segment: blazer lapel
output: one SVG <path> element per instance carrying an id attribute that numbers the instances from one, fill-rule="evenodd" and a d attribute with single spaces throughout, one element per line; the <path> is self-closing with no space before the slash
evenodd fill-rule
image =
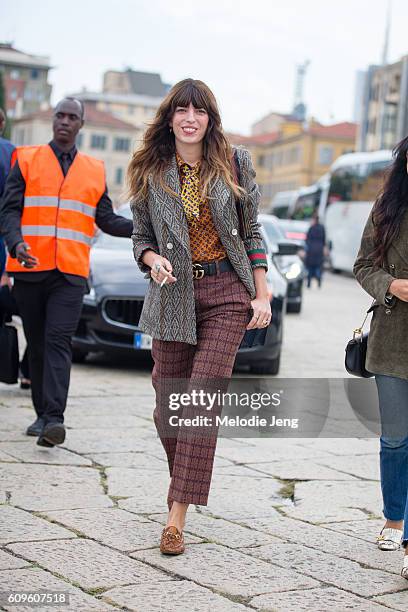
<path id="1" fill-rule="evenodd" d="M 217 177 L 213 182 L 210 189 L 210 198 L 209 203 L 214 222 L 217 228 L 222 229 L 225 225 L 226 220 L 231 220 L 231 209 L 233 202 L 233 197 L 232 192 L 221 177 Z"/>
<path id="2" fill-rule="evenodd" d="M 178 240 L 188 251 L 190 247 L 188 227 L 187 221 L 182 204 L 180 194 L 180 182 L 176 159 L 175 155 L 173 155 L 169 166 L 165 173 L 164 180 L 166 184 L 178 196 L 173 196 L 158 185 L 154 187 L 156 194 L 161 217 Z"/>

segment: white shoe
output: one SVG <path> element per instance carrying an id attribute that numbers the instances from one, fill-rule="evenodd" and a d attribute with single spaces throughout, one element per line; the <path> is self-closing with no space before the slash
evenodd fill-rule
<path id="1" fill-rule="evenodd" d="M 377 538 L 377 545 L 380 550 L 387 551 L 395 551 L 400 549 L 403 531 L 402 530 L 391 528 L 383 528 L 380 534 Z M 408 565 L 407 570 L 408 572 Z"/>
<path id="2" fill-rule="evenodd" d="M 408 555 L 405 555 L 404 558 L 403 567 L 401 571 L 401 576 L 406 579 L 408 580 Z"/>

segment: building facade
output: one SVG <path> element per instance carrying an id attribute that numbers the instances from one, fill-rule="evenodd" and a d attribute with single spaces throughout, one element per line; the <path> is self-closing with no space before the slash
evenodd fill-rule
<path id="1" fill-rule="evenodd" d="M 248 148 L 251 152 L 257 175 L 257 180 L 261 193 L 261 208 L 268 209 L 275 194 L 280 191 L 295 190 L 303 186 L 311 185 L 327 172 L 336 158 L 343 154 L 354 150 L 357 126 L 352 123 L 343 123 L 325 126 L 315 122 L 305 125 L 298 122 L 298 127 L 296 133 L 291 122 L 288 131 L 283 123 L 280 130 L 267 134 L 261 134 L 249 137 L 234 135 L 228 136 L 233 144 L 242 145 Z"/>
<path id="2" fill-rule="evenodd" d="M 49 106 L 52 86 L 48 83 L 48 73 L 51 68 L 48 57 L 31 55 L 18 50 L 8 43 L 0 43 L 0 70 L 3 76 L 3 81 L 6 93 L 6 113 L 11 118 L 19 118 L 24 115 L 34 113 Z"/>
<path id="3" fill-rule="evenodd" d="M 408 55 L 397 62 L 392 64 L 381 66 L 370 66 L 365 74 L 364 88 L 362 97 L 361 120 L 357 137 L 357 150 L 366 151 L 372 151 L 384 149 L 392 149 L 397 143 L 408 135 Z"/>
<path id="4" fill-rule="evenodd" d="M 107 184 L 110 196 L 115 206 L 117 206 L 126 201 L 126 187 L 125 182 L 126 170 L 133 151 L 137 145 L 137 130 L 134 126 L 119 119 L 108 113 L 98 110 L 92 105 L 85 105 L 85 124 L 78 136 L 77 145 L 80 151 L 103 161 L 105 165 Z M 30 145 L 48 143 L 52 137 L 52 125 L 53 113 L 52 109 L 48 109 L 13 121 L 12 140 L 16 145 Z"/>

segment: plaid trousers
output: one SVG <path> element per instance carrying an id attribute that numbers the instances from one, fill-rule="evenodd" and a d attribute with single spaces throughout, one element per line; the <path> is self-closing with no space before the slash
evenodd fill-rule
<path id="1" fill-rule="evenodd" d="M 194 280 L 194 291 L 197 328 L 197 345 L 172 341 L 152 340 L 152 354 L 154 365 L 152 375 L 152 383 L 156 392 L 156 404 L 153 416 L 156 427 L 167 456 L 171 479 L 167 501 L 170 509 L 172 501 L 203 505 L 207 505 L 218 433 L 218 429 L 215 425 L 206 431 L 186 429 L 181 426 L 169 428 L 169 417 L 175 414 L 169 407 L 169 393 L 173 388 L 180 392 L 180 378 L 185 382 L 183 390 L 188 390 L 191 382 L 201 382 L 206 391 L 210 388 L 215 391 L 214 385 L 221 390 L 225 390 L 232 373 L 235 357 L 251 316 L 251 297 L 235 271 L 228 271 Z M 198 410 L 188 407 L 183 409 L 182 417 L 196 415 Z M 222 407 L 215 406 L 212 415 L 220 414 Z"/>

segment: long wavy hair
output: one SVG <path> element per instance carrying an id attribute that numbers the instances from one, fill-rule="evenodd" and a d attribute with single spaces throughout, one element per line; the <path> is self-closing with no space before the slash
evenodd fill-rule
<path id="1" fill-rule="evenodd" d="M 237 197 L 244 192 L 236 183 L 231 164 L 232 149 L 222 129 L 220 114 L 216 100 L 212 92 L 204 82 L 188 78 L 174 85 L 160 105 L 152 122 L 145 133 L 142 145 L 133 155 L 127 171 L 127 181 L 130 197 L 135 203 L 143 201 L 147 197 L 149 176 L 167 192 L 176 195 L 164 182 L 164 174 L 176 150 L 174 133 L 170 130 L 169 126 L 177 107 L 188 107 L 191 102 L 196 109 L 204 108 L 207 112 L 209 119 L 208 125 L 203 142 L 203 154 L 200 166 L 200 186 L 203 197 L 209 197 L 209 188 L 212 181 L 217 177 L 221 177 Z"/>
<path id="2" fill-rule="evenodd" d="M 394 161 L 387 173 L 383 187 L 374 205 L 372 215 L 374 227 L 374 250 L 373 255 L 375 264 L 379 266 L 383 265 L 385 260 L 386 254 L 391 244 L 397 236 L 401 221 L 408 208 L 408 184 L 407 165 L 408 137 L 397 144 L 393 151 L 393 155 Z"/>

